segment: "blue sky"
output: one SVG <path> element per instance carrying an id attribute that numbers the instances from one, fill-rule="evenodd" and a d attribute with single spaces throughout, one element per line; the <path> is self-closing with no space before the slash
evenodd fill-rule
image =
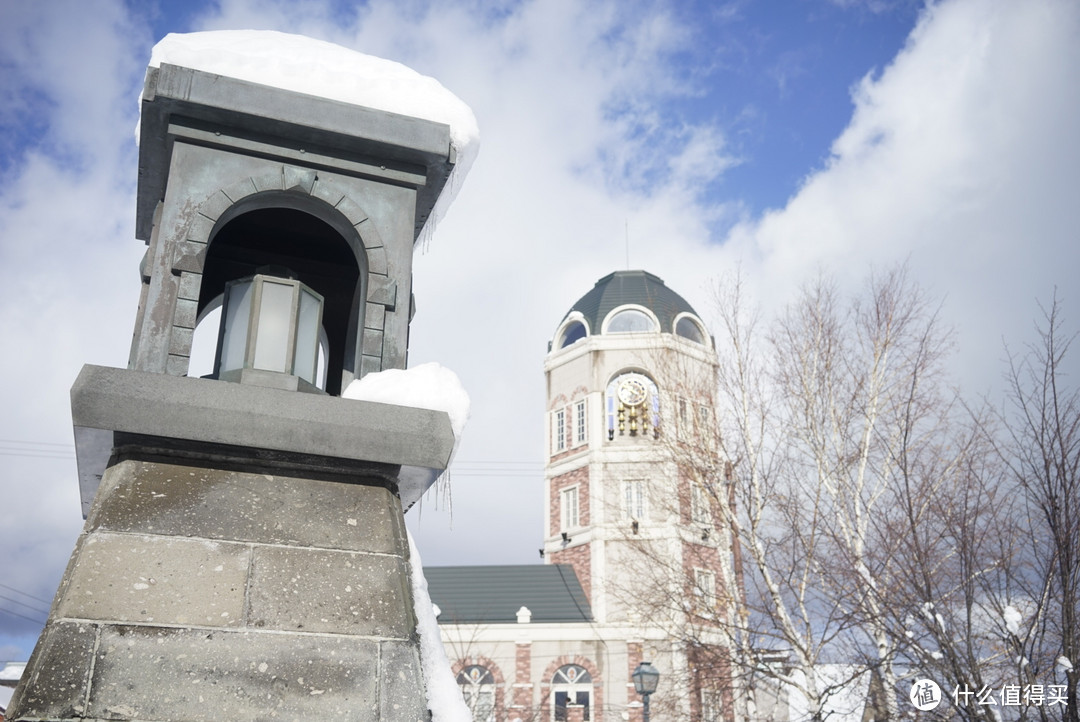
<path id="1" fill-rule="evenodd" d="M 1080 265 L 1080 130 L 1080 6 L 1070 0 L 944 0 L 927 5 L 901 0 L 812 0 L 709 2 L 534 0 L 530 2 L 374 2 L 247 0 L 160 3 L 89 0 L 78 3 L 0 3 L 0 322 L 10 352 L 0 355 L 0 588 L 0 660 L 26 658 L 39 630 L 44 602 L 52 596 L 81 526 L 67 392 L 82 363 L 125 366 L 138 293 L 137 266 L 144 246 L 133 238 L 136 100 L 151 47 L 164 33 L 251 27 L 304 33 L 404 63 L 439 80 L 474 109 L 482 131 L 480 156 L 450 211 L 416 261 L 417 316 L 412 329 L 411 363 L 438 360 L 459 373 L 473 400 L 473 414 L 451 479 L 452 515 L 445 498 L 430 498 L 408 518 L 427 564 L 534 563 L 542 532 L 543 360 L 547 341 L 566 310 L 604 274 L 629 264 L 655 272 L 710 319 L 710 283 L 739 266 L 766 312 L 780 307 L 809 275 L 823 269 L 854 290 L 872 269 L 906 261 L 955 329 L 957 382 L 968 393 L 985 393 L 999 381 L 1004 340 L 1016 346 L 1028 340 L 1039 305 L 1056 286 L 1075 329 L 1080 323 L 1080 300 L 1071 287 Z"/>

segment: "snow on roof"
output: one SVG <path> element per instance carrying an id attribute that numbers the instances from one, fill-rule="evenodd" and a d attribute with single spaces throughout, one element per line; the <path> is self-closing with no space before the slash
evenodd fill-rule
<path id="1" fill-rule="evenodd" d="M 26 662 L 6 662 L 0 670 L 0 681 L 18 681 L 21 677 L 26 666 Z"/>
<path id="2" fill-rule="evenodd" d="M 272 31 L 246 30 L 227 30 L 167 35 L 153 47 L 149 67 L 157 67 L 165 63 L 370 108 L 419 118 L 449 125 L 452 145 L 456 152 L 456 165 L 427 225 L 428 230 L 441 218 L 463 181 L 479 149 L 479 129 L 472 110 L 437 81 L 396 62 L 368 55 L 317 39 Z"/>

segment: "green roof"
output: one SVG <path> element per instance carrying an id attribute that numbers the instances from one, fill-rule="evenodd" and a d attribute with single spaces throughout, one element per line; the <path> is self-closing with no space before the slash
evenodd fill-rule
<path id="1" fill-rule="evenodd" d="M 673 333 L 675 316 L 685 312 L 697 315 L 688 302 L 665 285 L 661 278 L 642 270 L 615 271 L 600 279 L 591 290 L 575 303 L 571 310 L 580 312 L 588 322 L 590 334 L 599 334 L 604 318 L 614 309 L 625 304 L 636 304 L 649 309 L 657 316 L 662 332 Z"/>
<path id="2" fill-rule="evenodd" d="M 531 622 L 591 622 L 592 614 L 588 601 L 572 567 L 564 564 L 527 565 L 426 567 L 424 571 L 432 601 L 440 610 L 439 623 L 516 623 L 518 610 L 525 605 L 532 613 Z"/>

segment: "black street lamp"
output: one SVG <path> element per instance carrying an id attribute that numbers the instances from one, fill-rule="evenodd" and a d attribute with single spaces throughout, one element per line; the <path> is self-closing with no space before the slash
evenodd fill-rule
<path id="1" fill-rule="evenodd" d="M 659 671 L 648 662 L 643 660 L 635 669 L 631 676 L 633 681 L 636 692 L 643 697 L 643 722 L 649 722 L 649 697 L 656 691 L 660 675 Z"/>

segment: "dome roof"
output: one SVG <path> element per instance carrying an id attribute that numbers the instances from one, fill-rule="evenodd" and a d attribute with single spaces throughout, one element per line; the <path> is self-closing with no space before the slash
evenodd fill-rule
<path id="1" fill-rule="evenodd" d="M 628 271 L 617 271 L 600 279 L 591 290 L 575 303 L 569 313 L 576 311 L 582 314 L 589 326 L 590 333 L 599 333 L 605 317 L 615 308 L 629 304 L 643 306 L 655 314 L 663 332 L 673 333 L 675 319 L 681 312 L 697 315 L 693 308 L 679 295 L 666 286 L 660 278 L 642 270 Z"/>

